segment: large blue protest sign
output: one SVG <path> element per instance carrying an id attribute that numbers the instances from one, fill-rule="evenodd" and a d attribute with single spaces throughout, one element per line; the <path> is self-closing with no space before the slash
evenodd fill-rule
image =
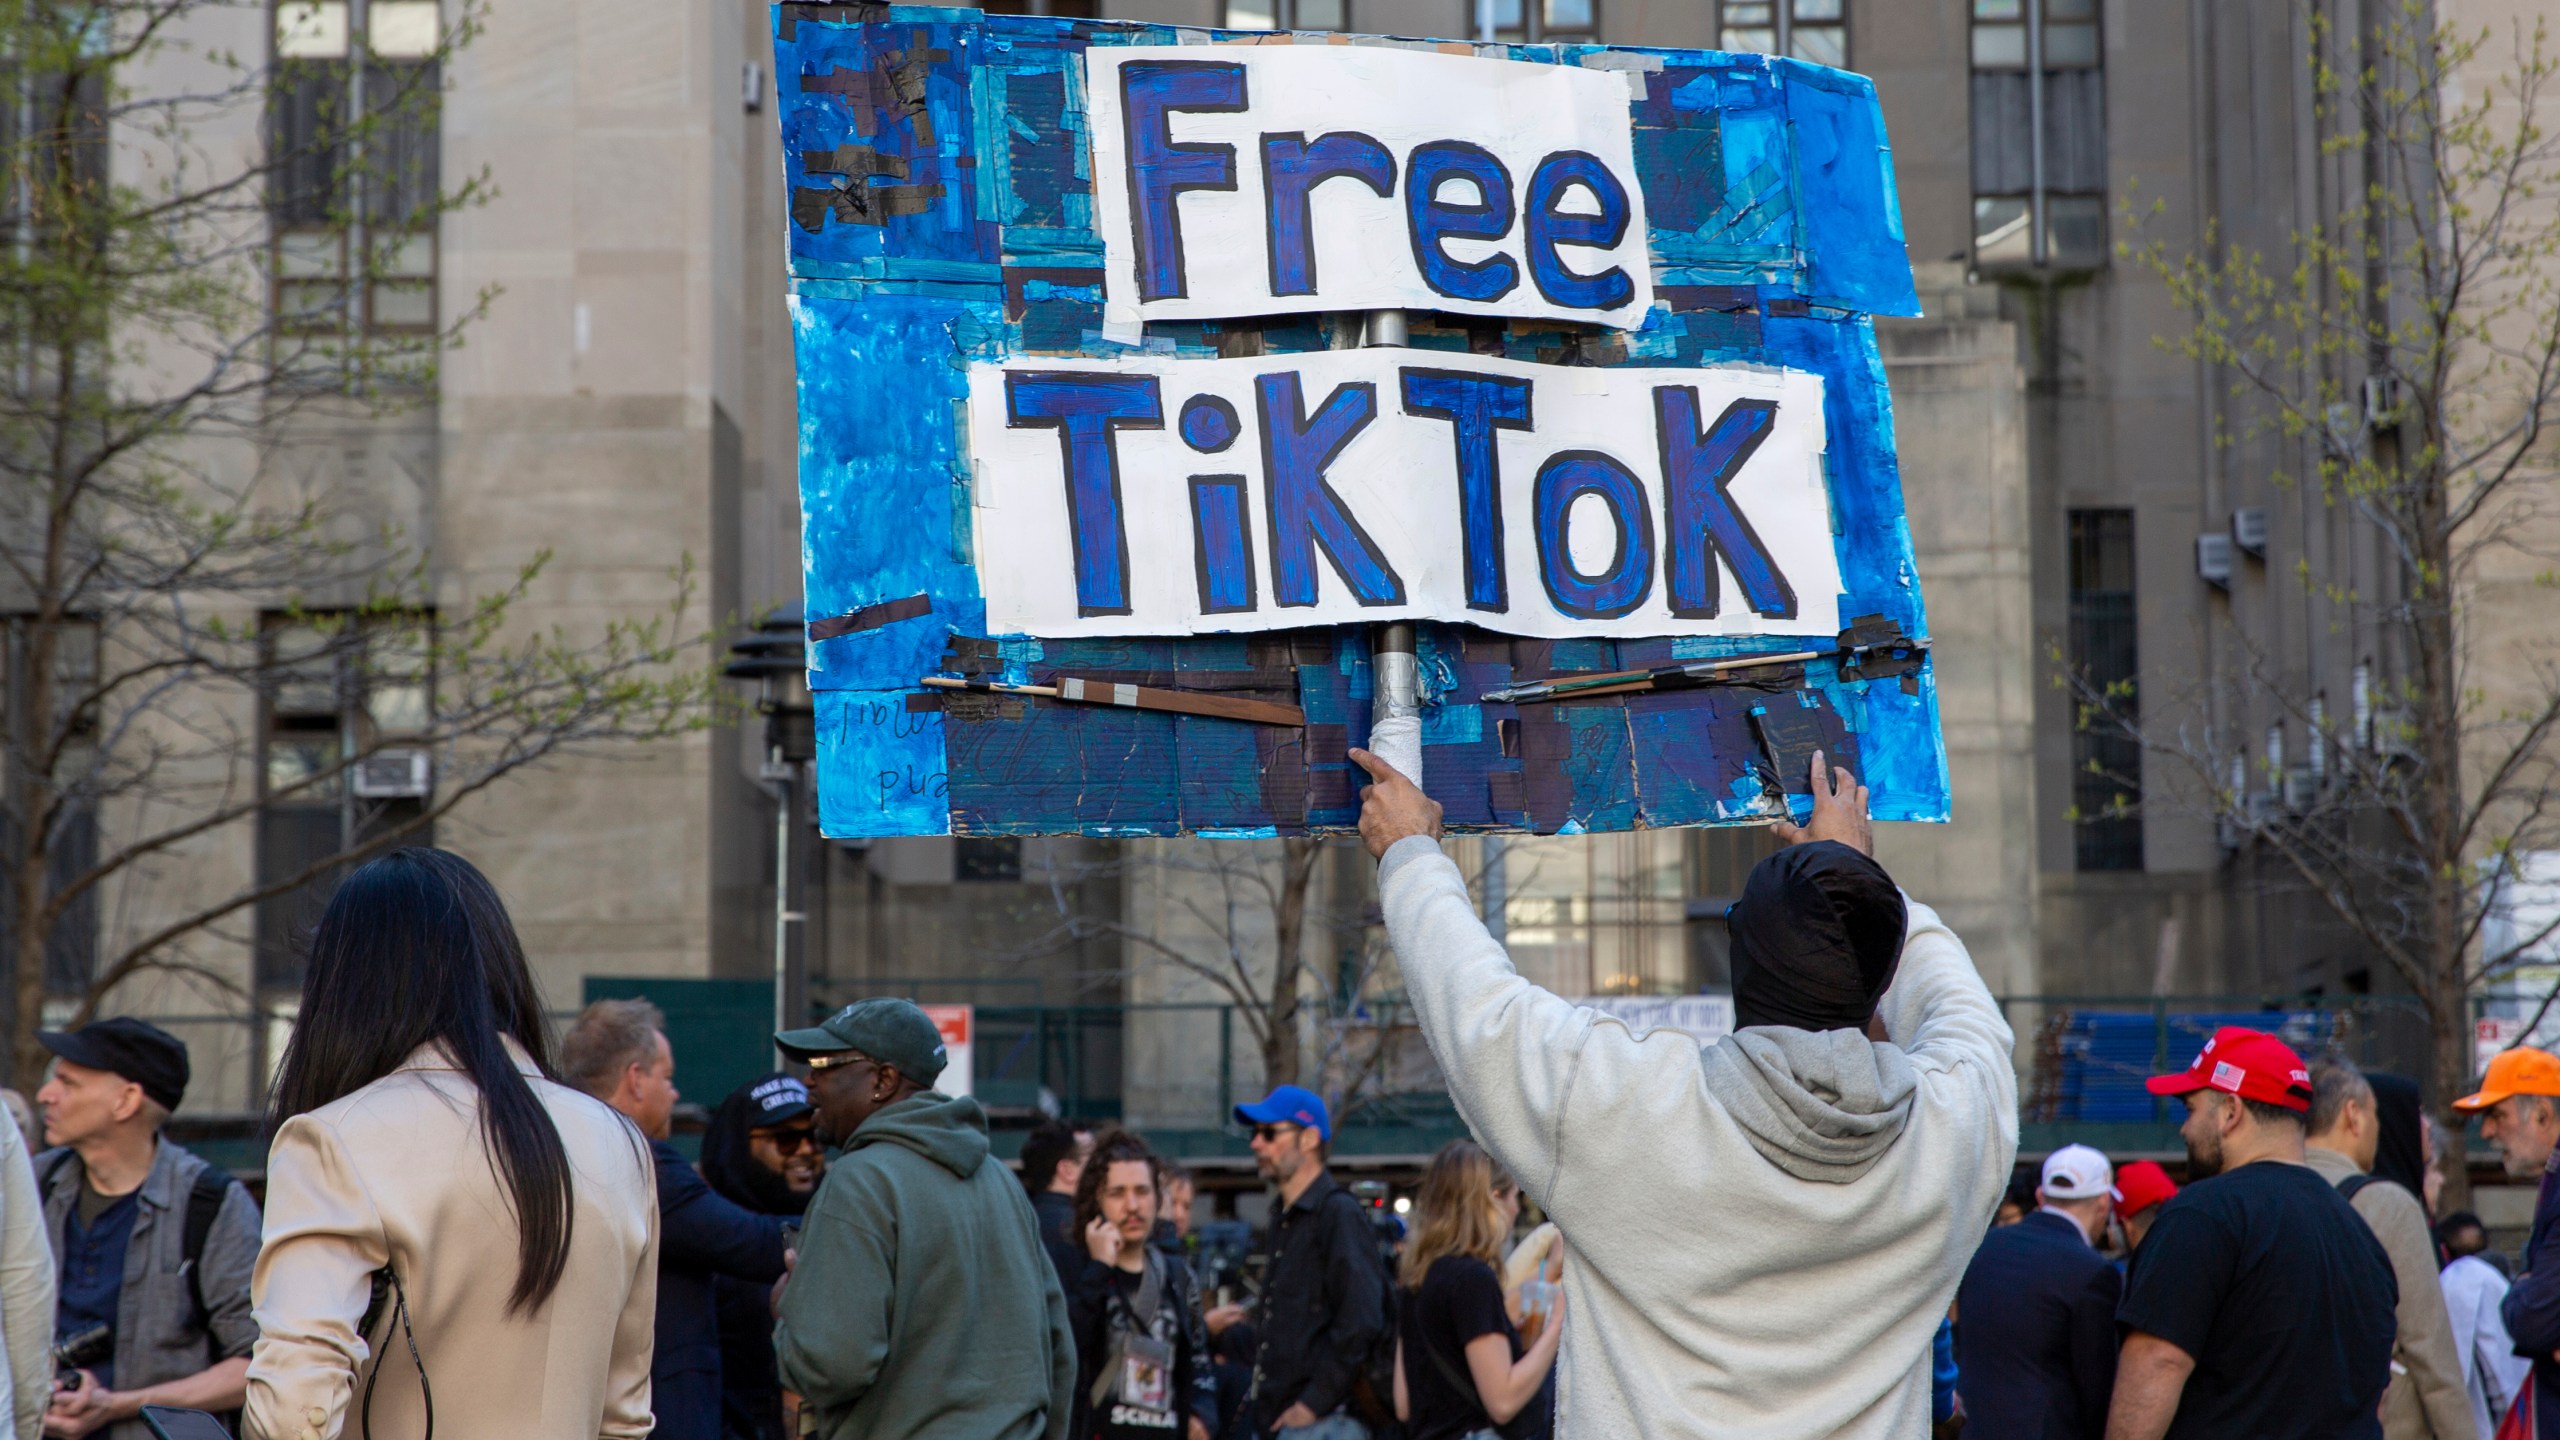
<path id="1" fill-rule="evenodd" d="M 828 833 L 1292 834 L 1351 827 L 1359 782 L 1343 752 L 1367 738 L 1371 622 L 1420 622 L 1426 783 L 1457 828 L 1568 832 L 1763 820 L 1803 801 L 1802 757 L 1817 745 L 1855 764 L 1881 818 L 1944 819 L 1948 792 L 1927 634 L 1893 459 L 1890 403 L 1869 316 L 1915 312 L 1881 119 L 1868 81 L 1792 61 L 1708 53 L 1277 38 L 869 3 L 782 5 L 775 27 L 800 390 L 806 577 L 822 820 Z M 1657 674 L 1645 686 L 1550 700 L 1539 687 L 1622 670 Z M 1359 311 L 1405 311 L 1406 343 L 1359 350 Z M 1798 659 L 1702 675 L 1701 666 L 1771 655 Z"/>

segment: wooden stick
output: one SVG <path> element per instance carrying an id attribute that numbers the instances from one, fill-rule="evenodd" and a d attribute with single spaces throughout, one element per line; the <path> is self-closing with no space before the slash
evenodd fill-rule
<path id="1" fill-rule="evenodd" d="M 1528 703 L 1653 689 L 1665 682 L 1705 680 L 1729 671 L 1810 661 L 1830 655 L 1834 651 L 1803 651 L 1657 668 L 1564 677 L 1489 692 L 1480 698 L 1486 702 Z"/>
<path id="2" fill-rule="evenodd" d="M 1301 728 L 1306 722 L 1301 707 L 1238 698 L 1060 676 L 1054 685 L 1026 685 L 929 675 L 919 682 L 926 687 L 958 691 L 980 691 L 1054 699 L 1062 702 L 1107 705 Z"/>

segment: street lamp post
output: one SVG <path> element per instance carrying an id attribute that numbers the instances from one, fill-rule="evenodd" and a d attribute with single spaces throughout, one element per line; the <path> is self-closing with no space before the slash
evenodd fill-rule
<path id="1" fill-rule="evenodd" d="M 752 681 L 757 685 L 756 710 L 765 717 L 765 756 L 758 773 L 776 801 L 773 939 L 774 1028 L 777 1032 L 797 1027 L 806 1005 L 807 962 L 804 944 L 794 945 L 794 926 L 805 932 L 806 910 L 795 894 L 792 833 L 802 807 L 803 782 L 815 755 L 815 705 L 807 683 L 803 611 L 795 605 L 774 611 L 746 638 L 731 644 L 733 659 L 723 670 L 728 678 Z"/>

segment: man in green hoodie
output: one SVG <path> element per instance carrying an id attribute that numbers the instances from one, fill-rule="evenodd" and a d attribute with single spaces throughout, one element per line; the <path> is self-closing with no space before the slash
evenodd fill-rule
<path id="1" fill-rule="evenodd" d="M 795 1266 L 778 1297 L 775 1340 L 782 1387 L 802 1397 L 802 1433 L 850 1440 L 1063 1440 L 1077 1366 L 1064 1298 L 1021 1185 L 989 1152 L 985 1114 L 977 1102 L 932 1091 L 947 1058 L 936 1026 L 905 1000 L 869 999 L 848 1006 L 815 1027 L 777 1034 L 777 1046 L 811 1068 L 809 1091 L 821 1143 L 841 1146 L 806 1213 Z"/>

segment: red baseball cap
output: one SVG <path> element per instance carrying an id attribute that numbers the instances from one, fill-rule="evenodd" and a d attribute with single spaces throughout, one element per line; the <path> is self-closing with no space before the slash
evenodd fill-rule
<path id="1" fill-rule="evenodd" d="M 2146 1160 L 2137 1160 L 2117 1169 L 2114 1188 L 2115 1212 L 2119 1218 L 2127 1218 L 2178 1194 L 2178 1187 L 2158 1163 Z"/>
<path id="2" fill-rule="evenodd" d="M 2153 1095 L 2178 1096 L 2209 1088 L 2252 1100 L 2308 1112 L 2313 1092 L 2306 1064 L 2295 1051 L 2271 1034 L 2243 1027 L 2225 1025 L 2214 1034 L 2185 1072 L 2151 1077 L 2145 1084 Z"/>

